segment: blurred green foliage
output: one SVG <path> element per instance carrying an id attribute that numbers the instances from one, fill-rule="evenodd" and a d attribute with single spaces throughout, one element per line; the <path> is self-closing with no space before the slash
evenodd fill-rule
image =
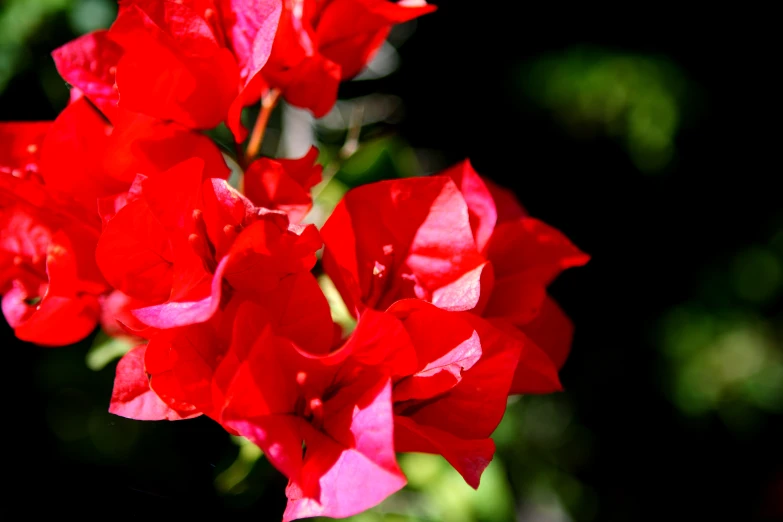
<path id="1" fill-rule="evenodd" d="M 662 352 L 667 360 L 667 372 L 671 374 L 669 392 L 674 402 L 686 415 L 697 416 L 716 411 L 729 426 L 738 430 L 754 429 L 764 412 L 783 412 L 783 335 L 778 317 L 770 312 L 772 304 L 782 297 L 783 252 L 776 243 L 783 233 L 782 229 L 765 244 L 753 244 L 714 266 L 692 299 L 674 308 L 664 317 L 660 328 Z"/>
<path id="2" fill-rule="evenodd" d="M 34 41 L 45 40 L 47 34 L 46 25 L 62 15 L 66 16 L 70 27 L 74 34 L 83 34 L 99 28 L 107 28 L 116 16 L 117 5 L 113 0 L 5 0 L 0 7 L 0 94 L 4 91 L 12 77 L 30 67 L 35 62 L 30 49 Z M 62 85 L 62 79 L 49 75 L 52 83 Z"/>
<path id="3" fill-rule="evenodd" d="M 554 112 L 562 123 L 576 135 L 597 127 L 607 134 L 622 140 L 634 163 L 641 172 L 656 172 L 666 167 L 675 156 L 675 139 L 681 126 L 684 108 L 691 88 L 682 72 L 668 60 L 639 55 L 584 48 L 576 48 L 562 54 L 540 58 L 524 68 L 522 79 L 525 90 L 539 106 Z"/>

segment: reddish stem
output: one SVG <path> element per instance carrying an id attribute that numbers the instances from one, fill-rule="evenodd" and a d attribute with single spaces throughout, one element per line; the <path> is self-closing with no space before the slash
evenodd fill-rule
<path id="1" fill-rule="evenodd" d="M 260 111 L 247 145 L 245 158 L 248 163 L 259 153 L 267 125 L 272 112 L 279 99 L 280 93 L 279 89 L 271 89 L 268 94 L 263 97 Z"/>

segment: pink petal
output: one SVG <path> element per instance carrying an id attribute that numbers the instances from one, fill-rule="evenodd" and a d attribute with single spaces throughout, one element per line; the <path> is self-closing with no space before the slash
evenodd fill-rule
<path id="1" fill-rule="evenodd" d="M 282 2 L 278 0 L 222 0 L 222 10 L 224 17 L 224 23 L 228 28 L 229 37 L 240 68 L 241 75 L 246 86 L 266 63 L 270 55 L 282 10 Z"/>
<path id="2" fill-rule="evenodd" d="M 140 345 L 127 352 L 118 363 L 116 373 L 109 412 L 119 416 L 139 420 L 180 420 L 187 417 L 181 417 L 179 413 L 171 409 L 150 389 L 148 377 L 144 369 L 144 359 L 147 345 Z"/>

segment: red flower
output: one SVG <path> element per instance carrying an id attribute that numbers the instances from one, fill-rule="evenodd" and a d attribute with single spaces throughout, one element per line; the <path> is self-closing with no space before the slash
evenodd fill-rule
<path id="1" fill-rule="evenodd" d="M 101 227 L 100 214 L 114 214 L 118 201 L 125 200 L 131 183 L 137 172 L 153 175 L 179 158 L 195 155 L 204 159 L 212 175 L 227 177 L 228 169 L 220 153 L 209 139 L 172 124 L 166 124 L 145 116 L 115 111 L 115 126 L 108 124 L 86 99 L 76 99 L 52 122 L 0 124 L 0 211 L 2 215 L 3 273 L 0 290 L 4 295 L 4 314 L 21 339 L 47 345 L 62 345 L 76 342 L 90 333 L 101 315 L 110 322 L 100 304 L 109 289 L 95 263 L 95 250 Z"/>
<path id="2" fill-rule="evenodd" d="M 439 176 L 382 182 L 357 188 L 347 194 L 322 229 L 325 245 L 324 266 L 351 310 L 358 315 L 367 307 L 383 310 L 401 298 L 417 297 L 449 310 L 469 310 L 492 320 L 501 329 L 536 349 L 537 344 L 558 367 L 562 365 L 570 347 L 572 324 L 552 300 L 546 296 L 546 287 L 563 269 L 584 264 L 589 258 L 556 230 L 524 214 L 524 210 L 501 189 L 486 184 L 465 161 Z M 530 372 L 526 364 L 520 363 L 511 393 L 555 391 L 560 386 L 556 379 L 540 379 L 538 371 Z"/>
<path id="3" fill-rule="evenodd" d="M 235 58 L 206 19 L 207 10 L 196 11 L 204 6 L 205 2 L 181 2 L 153 0 L 128 0 L 120 3 L 120 11 L 108 34 L 109 38 L 122 48 L 122 55 L 116 67 L 116 82 L 120 97 L 120 106 L 127 110 L 148 114 L 162 120 L 173 120 L 191 128 L 202 129 L 214 127 L 224 120 L 231 104 L 239 93 L 239 71 Z"/>
<path id="4" fill-rule="evenodd" d="M 48 346 L 59 346 L 74 343 L 85 337 L 95 328 L 100 312 L 98 297 L 108 289 L 95 264 L 93 254 L 99 231 L 97 217 L 54 187 L 42 186 L 42 181 L 48 178 L 55 185 L 60 176 L 69 174 L 68 160 L 78 153 L 73 151 L 60 159 L 64 164 L 57 170 L 47 173 L 53 167 L 55 151 L 51 149 L 53 141 L 65 124 L 60 118 L 53 124 L 46 122 L 0 124 L 0 268 L 0 291 L 3 295 L 2 309 L 6 319 L 20 339 Z"/>
<path id="5" fill-rule="evenodd" d="M 32 179 L 20 179 L 4 172 L 0 177 L 0 284 L 3 313 L 18 337 L 23 340 L 49 346 L 60 346 L 74 343 L 85 337 L 95 328 L 100 313 L 99 296 L 106 291 L 107 287 L 94 262 L 94 246 L 98 236 L 97 221 L 85 220 L 83 210 L 67 200 L 50 195 L 41 184 Z"/>
<path id="6" fill-rule="evenodd" d="M 371 507 L 406 483 L 394 461 L 394 450 L 442 454 L 475 488 L 495 449 L 489 437 L 501 419 L 517 361 L 529 348 L 471 313 L 446 311 L 419 300 L 397 301 L 386 313 L 366 310 L 349 340 L 341 348 L 329 352 L 332 326 L 326 301 L 309 273 L 286 277 L 277 288 L 254 303 L 234 301 L 207 322 L 159 333 L 147 348 L 146 371 L 151 374 L 150 387 L 178 417 L 205 413 L 231 430 L 247 437 L 261 447 L 272 463 L 291 480 L 287 492 L 289 501 L 284 520 L 320 515 L 345 517 Z M 557 380 L 555 367 L 543 357 L 542 377 Z M 146 413 L 128 409 L 118 413 L 136 418 Z"/>
<path id="7" fill-rule="evenodd" d="M 214 127 L 231 115 L 230 127 L 238 135 L 245 132 L 238 120 L 243 106 L 256 102 L 262 92 L 256 76 L 268 59 L 281 11 L 281 0 L 252 1 L 248 0 L 121 0 L 117 19 L 108 31 L 101 30 L 79 38 L 57 49 L 53 54 L 59 72 L 73 87 L 72 99 L 85 95 L 113 122 L 118 110 L 143 113 L 165 121 L 174 121 L 193 129 L 206 129 Z"/>
<path id="8" fill-rule="evenodd" d="M 282 90 L 285 99 L 293 105 L 309 109 L 317 117 L 324 116 L 335 103 L 339 82 L 352 77 L 359 73 L 382 44 L 393 25 L 407 21 L 435 10 L 435 6 L 427 5 L 425 1 L 402 1 L 397 3 L 384 0 L 332 0 L 324 3 L 313 0 L 285 0 L 280 22 L 269 59 L 262 72 L 263 79 L 270 87 Z"/>
<path id="9" fill-rule="evenodd" d="M 272 463 L 291 480 L 287 492 L 290 502 L 283 520 L 319 515 L 342 517 L 360 512 L 376 504 L 406 483 L 396 463 L 393 444 L 393 418 L 390 379 L 382 373 L 370 371 L 340 373 L 343 352 L 336 356 L 325 355 L 332 345 L 334 330 L 327 303 L 312 274 L 302 273 L 284 278 L 279 286 L 254 303 L 234 300 L 208 322 L 162 332 L 152 340 L 147 350 L 145 370 L 151 374 L 150 386 L 166 404 L 180 415 L 206 414 L 225 425 L 230 431 L 247 436 L 261 447 Z"/>
<path id="10" fill-rule="evenodd" d="M 114 287 L 146 305 L 134 311 L 135 316 L 150 327 L 165 328 L 205 321 L 216 311 L 222 299 L 228 299 L 228 292 L 262 293 L 273 289 L 285 275 L 311 270 L 315 262 L 315 252 L 322 245 L 315 227 L 289 227 L 286 215 L 256 207 L 222 180 L 206 177 L 203 160 L 190 159 L 159 175 L 140 181 L 140 192 L 109 220 L 98 244 L 96 255 L 101 270 Z"/>

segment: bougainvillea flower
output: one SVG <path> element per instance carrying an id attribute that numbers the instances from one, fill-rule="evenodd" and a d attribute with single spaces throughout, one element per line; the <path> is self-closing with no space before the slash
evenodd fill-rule
<path id="1" fill-rule="evenodd" d="M 226 291 L 261 293 L 272 290 L 285 275 L 310 270 L 316 262 L 315 253 L 322 244 L 314 226 L 289 226 L 286 214 L 256 207 L 223 180 L 205 177 L 204 161 L 194 158 L 178 165 L 161 174 L 142 181 L 139 195 L 127 203 L 108 222 L 98 244 L 96 255 L 101 270 L 114 287 L 146 305 L 134 311 L 135 316 L 150 327 L 164 328 L 205 321 L 216 311 Z"/>
<path id="2" fill-rule="evenodd" d="M 205 12 L 198 13 L 194 8 L 196 2 L 180 3 L 172 1 L 121 1 L 119 15 L 107 34 L 109 38 L 122 48 L 122 55 L 116 67 L 116 82 L 120 97 L 120 106 L 127 110 L 149 114 L 163 120 L 172 120 L 197 129 L 214 127 L 225 119 L 229 106 L 237 95 L 239 86 L 239 71 L 232 53 L 220 42 L 205 18 Z"/>
<path id="3" fill-rule="evenodd" d="M 358 74 L 382 44 L 393 25 L 405 22 L 435 10 L 435 6 L 429 5 L 423 0 L 392 2 L 385 0 L 334 0 L 327 2 L 318 2 L 314 0 L 284 1 L 284 7 L 269 59 L 261 74 L 269 87 L 281 90 L 286 100 L 293 105 L 309 109 L 317 117 L 323 117 L 335 103 L 339 83 Z"/>
<path id="4" fill-rule="evenodd" d="M 244 195 L 257 206 L 284 211 L 292 223 L 299 223 L 312 206 L 311 188 L 321 180 L 322 167 L 315 163 L 318 156 L 318 150 L 312 146 L 306 155 L 298 159 L 281 159 L 261 158 L 252 163 L 244 173 Z"/>
<path id="5" fill-rule="evenodd" d="M 531 217 L 502 189 L 485 183 L 466 160 L 438 176 L 419 179 L 402 179 L 363 186 L 349 192 L 321 230 L 325 245 L 324 266 L 352 312 L 359 315 L 365 307 L 383 310 L 400 298 L 415 297 L 449 310 L 469 310 L 481 316 L 513 325 L 518 331 L 510 334 L 529 344 L 537 343 L 558 367 L 563 364 L 569 350 L 572 324 L 546 293 L 546 287 L 563 269 L 584 264 L 589 258 L 558 231 Z M 560 388 L 557 381 L 530 379 L 521 363 L 511 392 L 550 392 Z"/>
<path id="6" fill-rule="evenodd" d="M 246 436 L 261 447 L 271 462 L 290 479 L 287 491 L 289 502 L 283 520 L 320 515 L 343 517 L 355 514 L 375 505 L 404 485 L 406 481 L 395 461 L 391 383 L 388 376 L 368 368 L 361 372 L 347 371 L 342 353 L 336 357 L 326 354 L 331 343 L 330 336 L 325 334 L 332 326 L 327 303 L 311 274 L 299 274 L 286 279 L 274 296 L 256 302 L 242 302 L 232 311 L 220 311 L 209 322 L 164 332 L 150 342 L 146 358 L 146 369 L 151 375 L 150 385 L 171 408 L 183 412 L 203 412 L 222 423 L 230 431 Z M 358 339 L 366 339 L 360 325 L 357 329 Z"/>
<path id="7" fill-rule="evenodd" d="M 118 109 L 147 114 L 165 121 L 174 121 L 193 129 L 210 129 L 232 115 L 230 126 L 242 142 L 245 131 L 239 121 L 242 107 L 257 102 L 263 89 L 257 78 L 270 53 L 282 6 L 280 0 L 121 0 L 117 19 L 108 31 L 100 30 L 72 41 L 52 53 L 60 73 L 74 88 L 71 97 L 87 96 L 112 122 Z"/>
<path id="8" fill-rule="evenodd" d="M 68 200 L 54 197 L 35 179 L 22 179 L 0 172 L 0 291 L 3 295 L 1 311 L 19 339 L 47 346 L 60 346 L 74 343 L 85 337 L 95 328 L 100 316 L 99 298 L 108 288 L 94 262 L 94 250 L 99 232 L 97 220 L 87 219 L 83 210 Z"/>
<path id="9" fill-rule="evenodd" d="M 372 378 L 365 372 L 363 381 L 352 380 L 350 390 L 336 382 L 336 366 L 325 365 L 320 357 L 325 357 L 333 343 L 333 327 L 327 301 L 310 272 L 287 276 L 276 289 L 254 302 L 234 299 L 207 322 L 161 332 L 150 342 L 146 356 L 146 371 L 151 375 L 150 386 L 169 407 L 183 415 L 205 414 L 222 423 L 232 432 L 247 435 L 264 449 L 270 461 L 292 480 L 287 492 L 291 498 L 286 520 L 317 513 L 344 517 L 359 512 L 375 504 L 404 485 L 405 481 L 396 465 L 393 448 L 393 424 L 388 379 Z M 361 495 L 354 482 L 363 478 L 373 479 L 373 486 Z M 302 452 L 302 442 L 306 440 L 307 452 Z"/>
<path id="10" fill-rule="evenodd" d="M 261 447 L 272 463 L 290 479 L 285 520 L 322 515 L 343 518 L 375 505 L 405 484 L 393 458 L 394 450 L 442 454 L 474 488 L 495 452 L 490 437 L 503 415 L 518 359 L 535 360 L 541 379 L 557 380 L 557 370 L 550 360 L 533 345 L 527 345 L 471 313 L 445 311 L 416 298 L 396 302 L 387 312 L 364 311 L 350 339 L 335 351 L 324 350 L 331 322 L 325 301 L 310 273 L 286 277 L 287 283 L 261 301 L 235 303 L 215 315 L 210 321 L 160 333 L 150 341 L 145 370 L 151 375 L 150 386 L 167 405 L 181 416 L 205 413 L 233 432 L 246 436 Z M 357 491 L 356 479 L 373 485 Z"/>
<path id="11" fill-rule="evenodd" d="M 396 303 L 387 311 L 400 320 L 412 345 L 416 363 L 413 371 L 395 379 L 393 394 L 395 417 L 395 442 L 397 450 L 440 454 L 446 458 L 473 488 L 478 487 L 480 476 L 494 455 L 494 444 L 489 437 L 503 417 L 514 370 L 523 351 L 533 349 L 497 330 L 486 321 L 470 313 L 445 311 L 421 300 L 408 299 Z M 540 369 L 544 374 L 556 380 L 556 369 L 551 364 Z"/>
<path id="12" fill-rule="evenodd" d="M 56 127 L 48 122 L 0 123 L 0 268 L 0 291 L 3 295 L 2 309 L 6 319 L 20 339 L 48 346 L 59 346 L 74 343 L 87 336 L 95 327 L 100 314 L 99 296 L 108 289 L 94 261 L 94 248 L 99 232 L 99 222 L 94 212 L 90 212 L 67 195 L 43 185 L 45 166 L 44 158 L 51 153 L 46 147 Z M 66 166 L 48 177 L 68 174 Z"/>
<path id="13" fill-rule="evenodd" d="M 95 264 L 95 250 L 101 227 L 100 214 L 116 212 L 118 202 L 127 198 L 137 172 L 152 176 L 184 158 L 195 156 L 203 160 L 211 176 L 227 177 L 229 170 L 220 152 L 209 139 L 174 124 L 163 123 L 147 116 L 116 111 L 113 127 L 83 97 L 67 106 L 54 122 L 0 123 L 0 193 L 0 211 L 3 215 L 4 259 L 3 289 L 5 315 L 19 337 L 39 344 L 60 345 L 78 341 L 91 332 L 100 316 L 109 321 L 101 304 L 109 288 Z"/>
<path id="14" fill-rule="evenodd" d="M 434 177 L 402 179 L 369 184 L 350 191 L 338 205 L 321 230 L 326 246 L 323 259 L 325 268 L 339 290 L 348 307 L 356 314 L 366 307 L 383 310 L 399 299 L 414 297 L 434 302 L 443 308 L 466 311 L 479 305 L 481 279 L 491 279 L 491 269 L 479 252 L 472 232 L 467 205 L 457 185 L 447 176 Z"/>

